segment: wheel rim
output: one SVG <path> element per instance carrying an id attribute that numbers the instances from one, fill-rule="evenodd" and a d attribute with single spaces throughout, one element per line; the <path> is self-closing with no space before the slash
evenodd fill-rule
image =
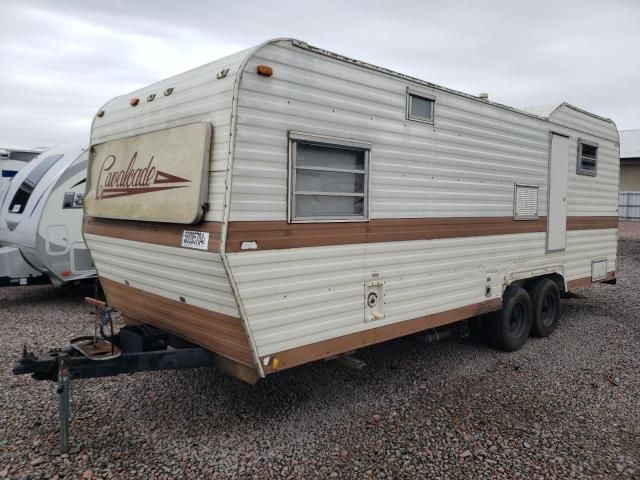
<path id="1" fill-rule="evenodd" d="M 557 307 L 555 297 L 552 292 L 549 291 L 544 295 L 541 308 L 540 317 L 541 322 L 544 326 L 548 327 L 553 324 L 557 314 Z"/>
<path id="2" fill-rule="evenodd" d="M 510 326 L 509 330 L 511 335 L 514 337 L 519 337 L 523 335 L 525 329 L 526 323 L 526 311 L 525 306 L 521 303 L 517 303 L 513 308 L 511 313 L 510 322 Z"/>

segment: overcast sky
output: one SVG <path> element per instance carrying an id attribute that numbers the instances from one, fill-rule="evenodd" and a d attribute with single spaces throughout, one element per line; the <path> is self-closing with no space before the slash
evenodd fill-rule
<path id="1" fill-rule="evenodd" d="M 468 93 L 488 92 L 492 100 L 518 107 L 550 104 L 565 101 L 614 120 L 620 129 L 640 128 L 640 0 L 611 0 L 399 1 L 251 1 L 233 0 L 223 1 L 27 0 L 0 0 L 0 146 L 49 146 L 71 142 L 88 143 L 90 122 L 97 109 L 111 98 L 274 37 L 291 36 L 311 44 Z"/>

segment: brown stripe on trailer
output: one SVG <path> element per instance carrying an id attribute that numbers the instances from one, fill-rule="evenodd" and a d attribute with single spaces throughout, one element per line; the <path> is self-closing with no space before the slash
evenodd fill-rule
<path id="1" fill-rule="evenodd" d="M 199 345 L 233 361 L 248 367 L 256 368 L 248 338 L 244 329 L 241 319 L 167 298 L 102 277 L 99 277 L 110 306 L 121 312 L 130 321 L 149 324 Z"/>
<path id="2" fill-rule="evenodd" d="M 546 228 L 546 217 L 528 221 L 516 221 L 511 217 L 453 217 L 451 218 L 418 218 L 396 219 L 374 219 L 367 226 L 367 243 L 439 239 L 484 236 L 526 233 L 544 232 Z"/>
<path id="3" fill-rule="evenodd" d="M 230 222 L 227 237 L 227 252 L 240 252 L 243 241 L 255 241 L 259 250 L 265 250 L 335 245 L 437 239 L 538 232 L 545 232 L 547 220 L 543 217 L 530 221 L 515 221 L 510 217 L 458 217 L 454 218 L 419 218 L 373 219 L 368 222 L 330 223 L 289 223 L 285 221 L 243 222 Z"/>
<path id="4" fill-rule="evenodd" d="M 590 285 L 593 283 L 597 283 L 610 281 L 616 279 L 616 271 L 611 271 L 613 272 L 608 272 L 606 277 L 601 279 L 596 280 L 592 280 L 592 277 L 586 277 L 578 279 L 567 281 L 567 290 L 573 290 L 579 288 L 585 287 Z"/>
<path id="5" fill-rule="evenodd" d="M 265 373 L 273 373 L 278 370 L 289 368 L 336 355 L 429 329 L 452 323 L 479 315 L 492 312 L 501 309 L 502 303 L 499 298 L 482 302 L 401 322 L 374 328 L 283 351 L 263 358 L 262 362 L 267 357 L 270 361 L 264 368 Z M 279 366 L 277 370 L 272 367 L 274 357 L 278 359 Z"/>
<path id="6" fill-rule="evenodd" d="M 579 230 L 602 229 L 611 229 L 618 228 L 619 222 L 618 216 L 569 216 L 567 219 L 567 230 Z"/>
<path id="7" fill-rule="evenodd" d="M 285 221 L 246 221 L 229 223 L 226 246 L 228 252 L 240 252 L 242 242 L 256 242 L 258 250 L 269 250 L 307 247 L 453 238 L 546 232 L 546 217 L 525 221 L 517 221 L 510 217 L 454 217 L 450 218 L 420 218 L 374 219 L 367 222 L 327 223 L 289 223 Z M 208 251 L 219 251 L 222 222 L 203 222 L 193 225 L 171 224 L 84 217 L 84 233 L 181 248 L 183 230 L 203 231 L 210 233 Z M 618 227 L 618 217 L 567 217 L 567 230 L 607 229 Z"/>
<path id="8" fill-rule="evenodd" d="M 220 248 L 220 242 L 222 226 L 221 222 L 203 222 L 191 225 L 137 221 L 109 219 L 84 216 L 83 228 L 84 233 L 141 242 L 151 244 L 178 247 L 182 247 L 182 237 L 184 230 L 200 231 L 209 233 L 209 239 L 208 250 L 218 252 Z"/>
<path id="9" fill-rule="evenodd" d="M 452 218 L 419 218 L 373 219 L 368 222 L 332 223 L 289 223 L 285 221 L 230 222 L 225 248 L 229 252 L 240 252 L 242 242 L 256 242 L 258 250 L 268 250 L 320 246 L 401 241 L 439 239 L 541 232 L 546 232 L 546 217 L 540 217 L 535 220 L 515 220 L 511 217 L 456 217 Z M 568 230 L 617 228 L 618 217 L 567 217 Z"/>

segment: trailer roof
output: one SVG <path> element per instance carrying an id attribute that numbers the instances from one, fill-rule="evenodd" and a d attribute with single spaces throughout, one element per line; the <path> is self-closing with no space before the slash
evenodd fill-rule
<path id="1" fill-rule="evenodd" d="M 235 74 L 243 69 L 250 59 L 266 46 L 280 42 L 289 42 L 292 46 L 339 61 L 383 74 L 393 76 L 423 86 L 435 89 L 532 118 L 538 119 L 576 129 L 575 120 L 576 114 L 587 116 L 598 121 L 600 125 L 590 129 L 587 133 L 602 138 L 618 142 L 618 133 L 614 122 L 610 119 L 596 115 L 564 102 L 559 104 L 529 109 L 521 109 L 506 105 L 473 95 L 445 87 L 382 67 L 365 62 L 310 45 L 306 42 L 290 38 L 274 38 L 263 43 L 174 76 L 168 78 L 136 90 L 127 95 L 145 95 L 148 91 L 173 85 L 177 78 L 183 80 L 189 76 L 210 77 L 216 78 L 220 66 L 226 67 L 228 73 Z M 107 108 L 114 100 L 118 100 L 115 110 L 107 117 L 102 118 L 94 117 L 92 129 L 92 144 L 96 139 L 94 127 L 97 121 L 100 128 L 99 140 L 104 141 L 117 135 L 117 125 L 123 125 L 122 113 L 128 110 L 129 104 L 125 100 L 125 94 L 108 101 L 102 108 Z"/>
<path id="2" fill-rule="evenodd" d="M 568 107 L 576 111 L 590 116 L 613 125 L 616 125 L 611 119 L 597 115 L 574 106 L 566 102 L 540 107 L 521 109 L 496 102 L 463 92 L 445 87 L 382 67 L 365 62 L 310 45 L 305 42 L 294 39 L 284 39 L 291 41 L 295 46 L 353 64 L 405 79 L 416 83 L 441 90 L 509 110 L 529 116 L 540 118 L 547 120 L 554 112 L 563 107 Z M 272 40 L 270 43 L 278 40 Z"/>
<path id="3" fill-rule="evenodd" d="M 49 148 L 45 147 L 24 148 L 10 147 L 0 147 L 0 150 L 4 150 L 13 152 L 15 151 L 20 152 L 24 152 L 41 153 L 47 150 Z"/>

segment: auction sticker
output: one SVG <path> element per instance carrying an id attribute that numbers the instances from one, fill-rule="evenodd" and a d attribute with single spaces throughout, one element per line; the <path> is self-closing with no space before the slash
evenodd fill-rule
<path id="1" fill-rule="evenodd" d="M 182 247 L 204 250 L 208 249 L 209 236 L 209 232 L 196 231 L 184 230 L 182 237 Z"/>

